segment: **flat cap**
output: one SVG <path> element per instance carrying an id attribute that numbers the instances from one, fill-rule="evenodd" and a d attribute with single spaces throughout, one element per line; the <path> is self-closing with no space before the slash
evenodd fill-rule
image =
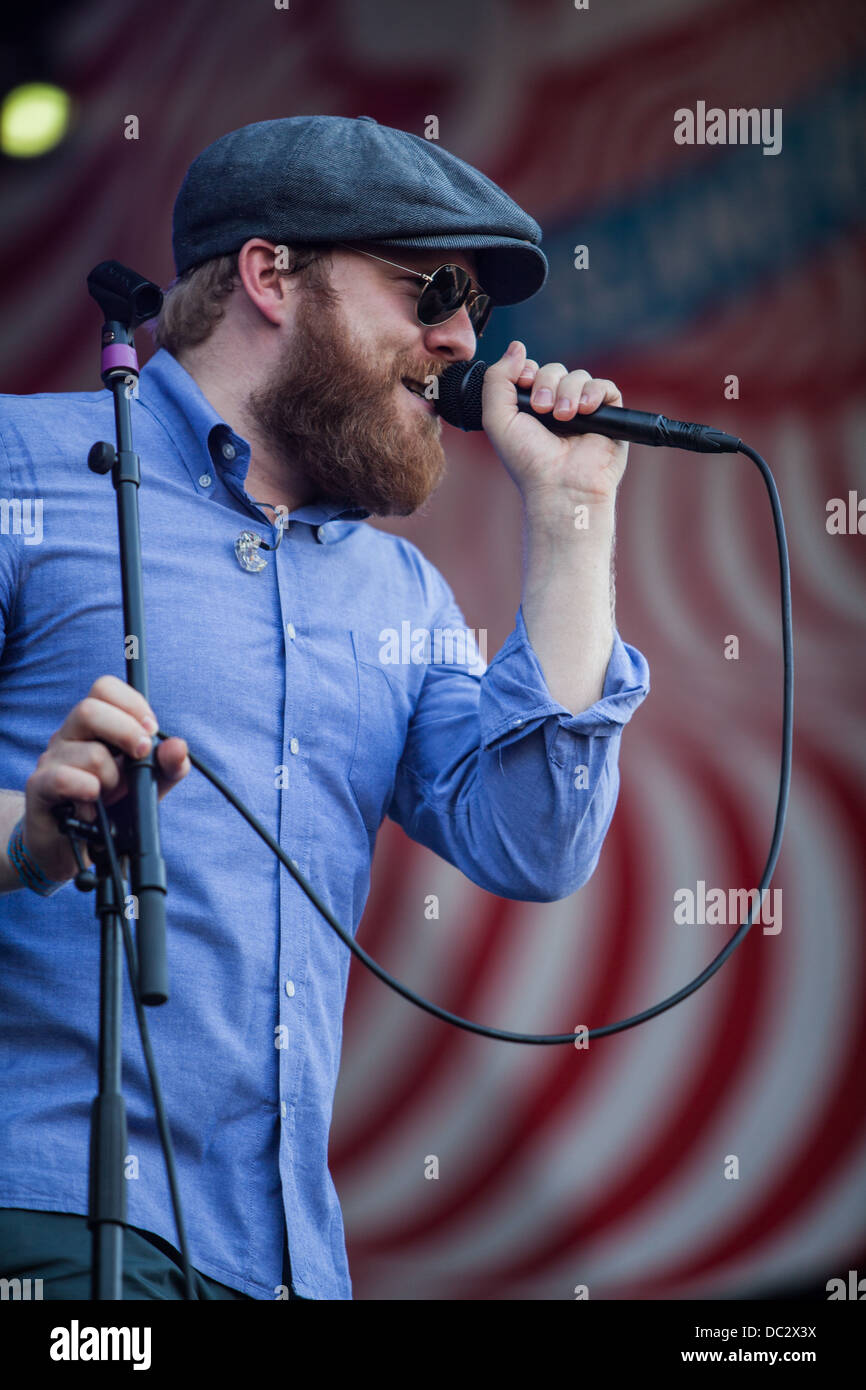
<path id="1" fill-rule="evenodd" d="M 497 304 L 517 303 L 537 293 L 547 278 L 547 261 L 539 246 L 542 230 L 496 183 L 433 141 L 376 122 L 372 117 L 298 116 L 253 123 L 226 134 L 204 149 L 189 167 L 173 208 L 173 249 L 177 275 L 210 258 L 236 251 L 256 235 L 278 244 L 365 241 L 398 248 L 460 248 L 475 252 L 478 282 Z"/>

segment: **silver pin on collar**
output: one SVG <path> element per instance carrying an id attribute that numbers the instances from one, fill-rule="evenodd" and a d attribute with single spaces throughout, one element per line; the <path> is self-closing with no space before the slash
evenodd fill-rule
<path id="1" fill-rule="evenodd" d="M 274 524 L 277 530 L 277 539 L 275 544 L 269 544 L 257 533 L 247 530 L 241 532 L 235 542 L 235 553 L 241 567 L 248 572 L 259 572 L 267 566 L 267 558 L 260 551 L 277 551 L 281 542 L 287 520 L 286 507 L 275 508 L 278 518 Z M 268 506 L 272 504 L 258 504 Z"/>
<path id="2" fill-rule="evenodd" d="M 239 563 L 243 569 L 249 572 L 258 572 L 266 567 L 267 559 L 259 553 L 263 538 L 247 529 L 240 533 L 235 542 L 235 552 Z"/>

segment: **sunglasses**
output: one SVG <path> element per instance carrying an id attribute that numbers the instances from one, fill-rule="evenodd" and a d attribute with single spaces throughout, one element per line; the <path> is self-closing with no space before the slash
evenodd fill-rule
<path id="1" fill-rule="evenodd" d="M 342 247 L 402 270 L 424 285 L 417 302 L 416 311 L 419 322 L 426 327 L 446 322 L 457 314 L 465 304 L 476 338 L 481 338 L 493 307 L 490 296 L 479 289 L 474 289 L 472 278 L 466 270 L 454 264 L 447 264 L 438 268 L 432 275 L 417 271 L 358 248 L 339 243 Z"/>

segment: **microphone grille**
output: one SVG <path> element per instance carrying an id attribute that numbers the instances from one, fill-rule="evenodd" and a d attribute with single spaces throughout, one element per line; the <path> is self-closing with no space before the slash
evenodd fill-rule
<path id="1" fill-rule="evenodd" d="M 450 365 L 439 377 L 437 411 L 446 422 L 465 431 L 480 430 L 482 426 L 482 389 L 484 376 L 488 364 L 482 360 L 471 363 L 461 362 Z"/>

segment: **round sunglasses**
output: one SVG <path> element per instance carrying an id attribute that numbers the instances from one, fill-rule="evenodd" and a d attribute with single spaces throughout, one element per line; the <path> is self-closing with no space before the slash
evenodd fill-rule
<path id="1" fill-rule="evenodd" d="M 458 313 L 465 304 L 476 338 L 481 338 L 493 307 L 490 296 L 479 289 L 475 289 L 469 272 L 457 265 L 447 264 L 428 274 L 406 267 L 370 252 L 342 243 L 337 244 L 344 248 L 362 254 L 398 269 L 415 278 L 424 285 L 416 305 L 418 321 L 425 326 L 433 326 L 447 321 Z"/>

